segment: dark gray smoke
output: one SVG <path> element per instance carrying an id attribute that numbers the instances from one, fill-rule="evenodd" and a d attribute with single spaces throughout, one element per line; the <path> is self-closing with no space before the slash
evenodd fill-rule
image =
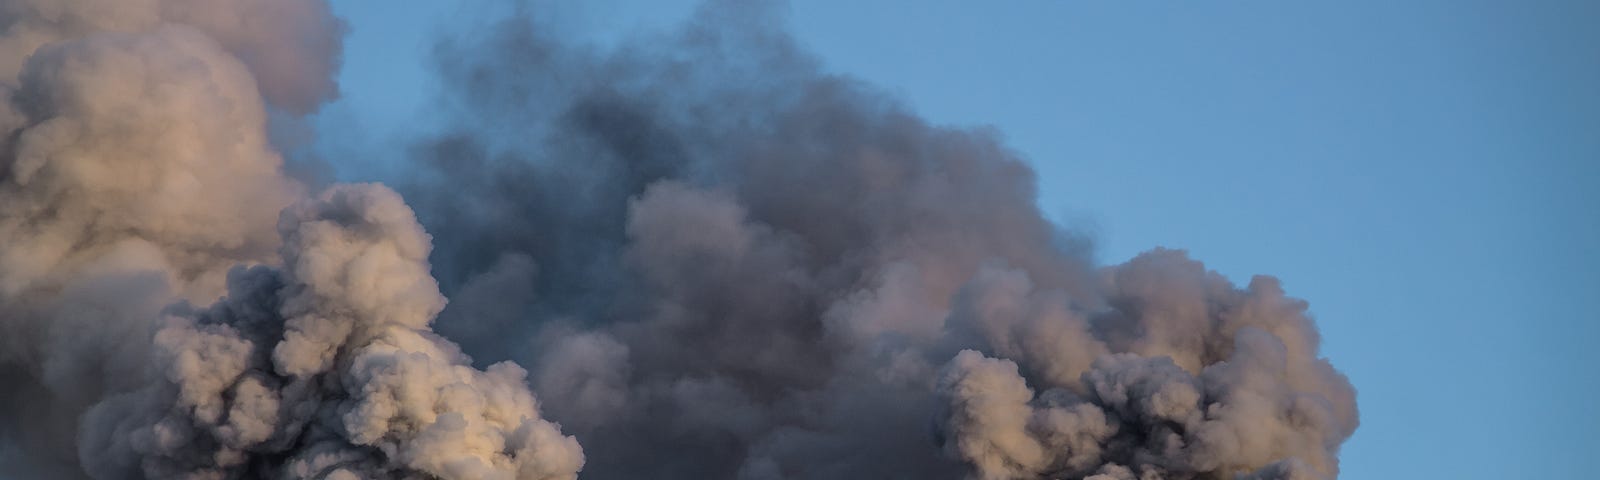
<path id="1" fill-rule="evenodd" d="M 1339 447 L 1358 425 L 1354 390 L 1318 352 L 1319 339 L 1304 302 L 1287 296 L 1270 276 L 1239 287 L 1177 250 L 1155 249 L 1120 265 L 1096 266 L 1089 242 L 1048 222 L 1037 209 L 1033 172 L 993 131 L 930 125 L 893 98 L 852 78 L 828 73 L 785 32 L 782 4 L 712 0 L 681 27 L 603 47 L 562 37 L 534 3 L 479 31 L 450 36 L 434 52 L 446 93 L 438 104 L 445 129 L 414 142 L 399 194 L 375 183 L 311 188 L 288 176 L 268 118 L 303 116 L 335 96 L 342 25 L 320 0 L 0 0 L 0 285 L 0 478 L 253 479 L 879 478 L 1311 479 L 1337 476 Z"/>
<path id="2" fill-rule="evenodd" d="M 565 40 L 535 10 L 442 43 L 436 51 L 452 127 L 414 150 L 422 169 L 403 189 L 436 239 L 435 270 L 451 299 L 439 328 L 482 362 L 511 359 L 529 367 L 547 413 L 584 444 L 588 478 L 1098 478 L 1103 479 L 1320 478 L 1336 476 L 1338 447 L 1357 425 L 1354 391 L 1318 353 L 1319 338 L 1302 301 L 1286 296 L 1271 276 L 1237 287 L 1179 251 L 1156 249 L 1119 266 L 1095 267 L 1086 242 L 1052 225 L 1037 211 L 1032 171 L 990 131 L 929 125 L 889 96 L 851 78 L 827 73 L 785 33 L 780 6 L 711 1 L 681 28 L 605 47 Z"/>

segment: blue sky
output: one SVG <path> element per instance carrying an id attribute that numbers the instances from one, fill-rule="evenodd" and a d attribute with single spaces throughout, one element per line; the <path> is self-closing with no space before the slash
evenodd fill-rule
<path id="1" fill-rule="evenodd" d="M 1062 224 L 1094 234 L 1102 262 L 1117 262 L 1156 245 L 1187 249 L 1212 268 L 1240 281 L 1258 273 L 1279 276 L 1290 293 L 1309 300 L 1325 336 L 1325 352 L 1358 388 L 1363 425 L 1343 449 L 1343 478 L 1584 478 L 1587 456 L 1600 451 L 1600 415 L 1592 406 L 1600 390 L 1600 356 L 1591 349 L 1600 337 L 1600 131 L 1600 1 L 1359 1 L 1341 2 L 1024 0 L 1002 2 L 807 0 L 791 6 L 794 34 L 835 72 L 857 76 L 887 89 L 937 124 L 994 126 L 1039 169 L 1042 207 Z M 414 9 L 376 0 L 334 0 L 351 25 L 343 77 L 344 99 L 327 109 L 319 123 L 377 139 L 414 125 L 433 85 L 423 66 L 431 34 L 479 2 L 434 2 Z M 567 13 L 575 29 L 599 37 L 666 24 L 685 15 L 693 2 L 601 0 Z"/>

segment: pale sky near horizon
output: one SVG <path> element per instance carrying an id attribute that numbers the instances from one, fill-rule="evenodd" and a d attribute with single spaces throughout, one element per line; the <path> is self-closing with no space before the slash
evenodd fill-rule
<path id="1" fill-rule="evenodd" d="M 1290 294 L 1308 300 L 1325 337 L 1324 352 L 1358 389 L 1362 425 L 1342 451 L 1342 478 L 1585 478 L 1588 456 L 1600 451 L 1600 415 L 1591 406 L 1600 391 L 1595 345 L 1600 333 L 1600 114 L 1600 2 L 1574 0 L 1351 2 L 1025 0 L 1001 2 L 812 0 L 791 5 L 792 32 L 832 71 L 877 84 L 937 124 L 994 127 L 1039 170 L 1042 208 L 1065 226 L 1092 234 L 1102 262 L 1115 263 L 1156 245 L 1182 249 L 1238 282 L 1258 273 L 1279 276 Z M 341 98 L 317 120 L 325 130 L 359 130 L 366 138 L 380 138 L 411 127 L 434 87 L 424 67 L 433 32 L 448 31 L 452 11 L 490 2 L 439 2 L 416 8 L 375 0 L 332 0 L 349 24 Z M 668 25 L 687 14 L 693 2 L 601 0 L 573 13 L 575 28 L 603 36 Z"/>

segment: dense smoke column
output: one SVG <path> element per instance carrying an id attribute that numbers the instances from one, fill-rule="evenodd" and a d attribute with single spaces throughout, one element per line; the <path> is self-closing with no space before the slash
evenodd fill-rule
<path id="1" fill-rule="evenodd" d="M 456 346 L 431 333 L 428 326 L 445 303 L 428 271 L 429 241 L 398 196 L 378 185 L 337 187 L 308 199 L 305 187 L 283 174 L 283 160 L 267 134 L 270 120 L 308 114 L 338 93 L 334 81 L 343 27 L 321 0 L 0 0 L 0 202 L 0 478 L 335 478 L 572 479 L 584 460 L 574 440 L 540 417 L 522 368 L 506 363 L 476 371 Z"/>
<path id="2" fill-rule="evenodd" d="M 1077 478 L 1122 479 L 1319 478 L 1337 476 L 1337 449 L 1358 425 L 1353 388 L 1318 353 L 1319 338 L 1302 301 L 1287 297 L 1270 276 L 1239 288 L 1180 251 L 1157 249 L 1121 265 L 1095 267 L 1085 241 L 1055 227 L 1036 210 L 1033 172 L 990 131 L 929 125 L 879 90 L 824 71 L 783 32 L 780 8 L 748 2 L 709 2 L 681 29 L 604 47 L 563 40 L 530 8 L 489 29 L 441 42 L 437 56 L 452 122 L 445 132 L 413 150 L 422 172 L 403 188 L 440 245 L 432 260 L 451 303 L 441 315 L 440 330 L 482 362 L 511 358 L 528 367 L 547 413 L 584 444 L 589 478 L 843 478 Z"/>

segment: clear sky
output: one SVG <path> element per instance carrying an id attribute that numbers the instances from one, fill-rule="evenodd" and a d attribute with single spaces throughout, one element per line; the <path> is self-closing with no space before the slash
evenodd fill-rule
<path id="1" fill-rule="evenodd" d="M 1309 300 L 1325 336 L 1325 353 L 1357 386 L 1363 424 L 1342 452 L 1343 478 L 1587 478 L 1589 457 L 1600 452 L 1600 353 L 1600 120 L 1600 1 L 1431 0 L 1338 2 L 1033 0 L 995 2 L 806 0 L 791 6 L 794 34 L 835 72 L 861 77 L 890 91 L 937 124 L 994 126 L 1038 168 L 1042 207 L 1065 225 L 1094 234 L 1102 262 L 1118 262 L 1155 245 L 1182 248 L 1238 282 L 1258 273 L 1279 276 L 1291 294 Z M 433 84 L 423 67 L 430 37 L 459 8 L 477 8 L 489 2 L 408 2 L 333 0 L 351 25 L 342 80 L 345 97 L 322 114 L 324 127 L 379 138 L 413 123 Z M 576 29 L 603 36 L 668 23 L 685 15 L 692 1 L 600 0 L 571 15 Z"/>

